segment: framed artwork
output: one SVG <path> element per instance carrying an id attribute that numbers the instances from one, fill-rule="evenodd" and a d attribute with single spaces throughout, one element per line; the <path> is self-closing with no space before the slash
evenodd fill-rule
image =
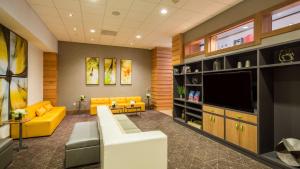
<path id="1" fill-rule="evenodd" d="M 10 71 L 12 75 L 14 75 L 23 76 L 27 74 L 27 64 L 28 44 L 26 40 L 12 32 L 10 32 Z"/>
<path id="2" fill-rule="evenodd" d="M 28 91 L 27 78 L 17 77 L 12 77 L 10 85 L 10 96 L 11 110 L 20 109 L 26 107 L 27 103 L 27 99 Z"/>
<path id="3" fill-rule="evenodd" d="M 86 66 L 86 84 L 89 85 L 98 85 L 99 83 L 99 58 L 97 57 L 88 57 L 84 58 L 87 60 L 85 60 Z"/>
<path id="4" fill-rule="evenodd" d="M 9 117 L 9 92 L 8 94 L 9 90 L 9 82 L 4 78 L 0 78 L 0 124 L 3 121 L 7 121 Z"/>
<path id="5" fill-rule="evenodd" d="M 131 85 L 132 83 L 132 60 L 129 60 L 121 59 L 120 67 L 120 71 L 121 71 L 120 75 L 121 80 L 120 80 L 122 85 Z"/>
<path id="6" fill-rule="evenodd" d="M 28 42 L 23 38 L 2 25 L 0 23 L 0 121 L 7 121 L 10 117 L 10 112 L 16 109 L 21 109 L 26 108 L 27 104 L 28 92 L 27 78 L 28 52 Z"/>
<path id="7" fill-rule="evenodd" d="M 7 74 L 8 66 L 8 58 L 9 53 L 8 49 L 9 45 L 9 32 L 6 28 L 1 25 L 0 26 L 0 75 L 5 75 Z"/>
<path id="8" fill-rule="evenodd" d="M 117 74 L 116 65 L 116 58 L 105 58 L 104 61 L 104 84 L 107 85 L 115 85 L 116 83 L 116 72 Z"/>

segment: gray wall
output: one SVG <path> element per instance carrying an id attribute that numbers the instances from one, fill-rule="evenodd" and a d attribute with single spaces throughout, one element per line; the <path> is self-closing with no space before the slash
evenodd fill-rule
<path id="1" fill-rule="evenodd" d="M 58 49 L 58 104 L 66 106 L 68 110 L 74 110 L 75 106 L 73 104 L 81 94 L 86 95 L 88 100 L 92 97 L 128 96 L 134 96 L 138 95 L 144 97 L 146 92 L 151 86 L 151 50 L 139 49 L 120 47 L 86 44 L 67 42 L 59 42 Z M 100 57 L 99 85 L 85 85 L 85 56 L 96 57 Z M 117 58 L 117 85 L 104 85 L 104 67 L 103 63 L 105 58 L 110 58 L 113 57 Z M 120 85 L 120 59 L 132 59 L 132 85 Z M 84 108 L 89 109 L 89 106 Z"/>
<path id="2" fill-rule="evenodd" d="M 244 1 L 216 16 L 203 23 L 184 33 L 184 43 L 194 40 L 197 38 L 202 37 L 212 32 L 239 21 L 252 15 L 263 10 L 282 2 L 287 1 L 285 0 L 244 0 Z"/>

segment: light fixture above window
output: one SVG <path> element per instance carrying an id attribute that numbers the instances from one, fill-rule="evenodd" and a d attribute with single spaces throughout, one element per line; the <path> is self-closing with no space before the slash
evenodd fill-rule
<path id="1" fill-rule="evenodd" d="M 162 8 L 160 11 L 161 14 L 164 15 L 168 13 L 168 10 L 166 8 Z"/>

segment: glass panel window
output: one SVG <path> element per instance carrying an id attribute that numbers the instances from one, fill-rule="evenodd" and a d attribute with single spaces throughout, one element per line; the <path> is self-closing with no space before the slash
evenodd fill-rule
<path id="1" fill-rule="evenodd" d="M 299 1 L 279 9 L 272 12 L 272 31 L 275 30 L 290 26 L 300 23 L 300 1 Z"/>
<path id="2" fill-rule="evenodd" d="M 201 39 L 191 42 L 185 46 L 185 56 L 191 55 L 199 53 L 204 52 L 205 48 L 205 41 L 203 37 L 202 39 Z"/>
<path id="3" fill-rule="evenodd" d="M 211 36 L 210 39 L 210 51 L 215 51 L 239 45 L 249 43 L 254 41 L 254 20 L 250 20 L 248 21 L 233 27 L 221 32 Z"/>

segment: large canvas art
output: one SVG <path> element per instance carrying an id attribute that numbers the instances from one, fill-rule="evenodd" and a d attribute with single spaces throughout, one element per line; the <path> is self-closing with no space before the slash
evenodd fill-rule
<path id="1" fill-rule="evenodd" d="M 8 37 L 9 33 L 7 29 L 5 29 L 1 24 L 0 26 L 0 75 L 5 75 L 7 74 L 8 66 L 8 46 L 9 44 L 8 39 L 9 39 Z"/>
<path id="2" fill-rule="evenodd" d="M 86 57 L 86 84 L 89 85 L 95 85 L 99 84 L 99 58 L 97 57 Z"/>
<path id="3" fill-rule="evenodd" d="M 112 85 L 116 84 L 116 72 L 117 74 L 116 65 L 116 59 L 114 58 L 105 58 L 104 61 L 104 84 L 107 85 Z"/>
<path id="4" fill-rule="evenodd" d="M 24 39 L 15 33 L 11 31 L 2 25 L 0 23 L 0 122 L 8 120 L 10 116 L 10 112 L 16 109 L 21 109 L 27 107 L 27 74 L 28 46 L 28 42 Z"/>
<path id="5" fill-rule="evenodd" d="M 120 68 L 121 72 L 121 84 L 129 85 L 132 84 L 132 60 L 121 60 Z"/>
<path id="6" fill-rule="evenodd" d="M 9 116 L 9 104 L 8 95 L 9 89 L 9 85 L 8 81 L 4 78 L 0 78 L 0 124 L 3 120 L 4 121 L 8 120 Z"/>
<path id="7" fill-rule="evenodd" d="M 10 32 L 10 70 L 13 75 L 25 75 L 27 70 L 27 41 L 19 36 L 12 32 Z"/>

